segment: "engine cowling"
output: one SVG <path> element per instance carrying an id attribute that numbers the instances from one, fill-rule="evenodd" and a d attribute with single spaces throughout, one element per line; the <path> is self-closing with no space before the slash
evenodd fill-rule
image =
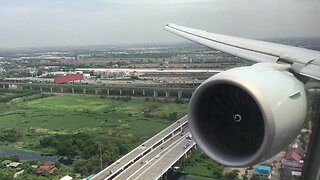
<path id="1" fill-rule="evenodd" d="M 305 122 L 308 107 L 307 102 L 307 96 L 304 84 L 287 71 L 288 66 L 277 65 L 265 63 L 259 63 L 252 66 L 232 69 L 223 72 L 213 76 L 200 85 L 194 93 L 190 101 L 189 108 L 189 121 L 190 129 L 197 144 L 207 155 L 216 161 L 227 166 L 240 167 L 250 166 L 262 161 L 266 160 L 285 148 L 299 133 Z"/>

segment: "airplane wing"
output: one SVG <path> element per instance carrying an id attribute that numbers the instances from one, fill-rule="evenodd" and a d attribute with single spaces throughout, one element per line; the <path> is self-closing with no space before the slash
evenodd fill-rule
<path id="1" fill-rule="evenodd" d="M 239 57 L 257 62 L 263 62 L 286 63 L 291 65 L 292 71 L 301 75 L 309 77 L 320 80 L 320 52 L 318 51 L 284 45 L 273 43 L 256 40 L 235 37 L 224 35 L 216 34 L 205 31 L 186 27 L 173 24 L 168 24 L 165 26 L 165 30 L 205 46 Z"/>

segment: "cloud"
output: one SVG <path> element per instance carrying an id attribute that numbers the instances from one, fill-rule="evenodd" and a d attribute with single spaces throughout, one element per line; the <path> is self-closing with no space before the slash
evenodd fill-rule
<path id="1" fill-rule="evenodd" d="M 318 2 L 310 0 L 303 1 L 299 0 L 236 0 L 122 0 L 50 0 L 11 0 L 0 2 L 0 19 L 1 25 L 0 34 L 0 47 L 31 46 L 87 45 L 104 44 L 149 43 L 180 41 L 183 40 L 162 30 L 164 25 L 169 22 L 219 33 L 239 36 L 259 38 L 269 37 L 320 36 L 320 22 L 318 18 L 320 7 Z"/>
<path id="2" fill-rule="evenodd" d="M 187 4 L 199 3 L 208 2 L 212 2 L 221 1 L 219 0 L 101 0 L 101 2 L 109 3 L 113 4 L 126 5 L 170 5 Z"/>

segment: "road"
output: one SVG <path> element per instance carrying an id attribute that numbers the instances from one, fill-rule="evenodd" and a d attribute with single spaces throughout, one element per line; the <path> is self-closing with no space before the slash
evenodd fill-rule
<path id="1" fill-rule="evenodd" d="M 117 180 L 130 179 L 134 179 L 135 175 L 136 176 L 140 174 L 136 172 L 140 172 L 141 169 L 144 169 L 154 163 L 154 161 L 161 158 L 166 155 L 167 152 L 169 151 L 183 140 L 187 138 L 186 137 L 190 135 L 189 129 L 187 128 L 183 130 L 185 131 L 177 134 L 153 150 L 138 161 L 133 164 L 128 168 L 125 170 L 115 178 L 113 179 Z"/>
<path id="2" fill-rule="evenodd" d="M 111 179 L 122 171 L 130 167 L 134 162 L 138 161 L 143 157 L 153 151 L 151 149 L 155 149 L 162 144 L 162 142 L 167 140 L 170 139 L 173 134 L 177 134 L 180 130 L 181 132 L 182 127 L 186 127 L 187 123 L 187 116 L 185 116 L 180 119 L 168 127 L 151 138 L 118 160 L 97 174 L 91 179 L 98 180 L 107 179 Z"/>
<path id="3" fill-rule="evenodd" d="M 174 144 L 165 150 L 161 156 L 155 158 L 150 161 L 149 161 L 148 165 L 145 166 L 140 169 L 132 175 L 127 179 L 134 180 L 143 180 L 158 179 L 182 157 L 183 157 L 185 153 L 189 151 L 195 144 L 196 143 L 192 140 L 186 139 L 186 135 L 182 137 L 184 138 L 179 139 L 179 142 Z"/>

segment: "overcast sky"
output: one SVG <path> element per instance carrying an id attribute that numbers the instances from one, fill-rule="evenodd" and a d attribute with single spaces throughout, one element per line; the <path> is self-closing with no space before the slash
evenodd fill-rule
<path id="1" fill-rule="evenodd" d="M 146 43 L 178 42 L 183 40 L 163 30 L 166 23 L 173 23 L 200 29 L 204 29 L 212 32 L 252 38 L 295 37 L 320 37 L 320 3 L 316 0 L 0 0 L 0 48 L 56 46 L 83 45 L 110 45 Z"/>

